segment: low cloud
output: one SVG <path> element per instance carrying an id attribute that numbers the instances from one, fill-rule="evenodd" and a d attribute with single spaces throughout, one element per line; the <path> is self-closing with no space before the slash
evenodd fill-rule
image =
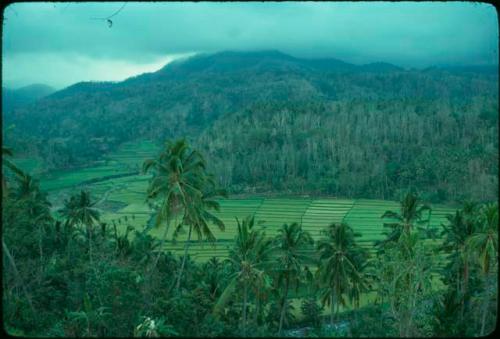
<path id="1" fill-rule="evenodd" d="M 19 53 L 13 58 L 6 58 L 2 64 L 3 84 L 12 88 L 16 88 L 35 83 L 41 83 L 46 84 L 56 89 L 60 89 L 72 84 L 82 81 L 121 81 L 133 76 L 144 73 L 157 71 L 165 65 L 178 58 L 187 57 L 190 53 L 182 54 L 166 55 L 145 63 L 137 63 L 132 60 L 104 58 L 98 58 L 73 52 L 63 53 L 52 53 L 44 52 L 42 53 Z"/>
<path id="2" fill-rule="evenodd" d="M 355 63 L 385 61 L 408 67 L 424 67 L 437 64 L 492 64 L 498 61 L 498 29 L 497 14 L 493 5 L 459 2 L 431 3 L 348 3 L 293 2 L 287 3 L 128 3 L 118 14 L 111 18 L 113 25 L 110 29 L 105 21 L 93 19 L 107 17 L 121 8 L 124 3 L 108 3 L 18 3 L 8 6 L 4 11 L 5 18 L 3 42 L 4 82 L 20 85 L 35 82 L 43 82 L 58 86 L 64 86 L 80 80 L 121 80 L 137 72 L 152 71 L 161 67 L 160 63 L 186 53 L 231 50 L 277 49 L 299 57 L 332 57 Z"/>

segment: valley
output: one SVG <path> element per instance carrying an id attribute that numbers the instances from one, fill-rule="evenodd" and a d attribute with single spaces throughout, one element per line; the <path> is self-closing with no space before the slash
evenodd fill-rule
<path id="1" fill-rule="evenodd" d="M 491 4 L 463 2 L 233 2 L 150 2 L 12 3 L 4 7 L 2 20 L 2 325 L 5 333 L 14 337 L 126 338 L 191 337 L 421 338 L 484 337 L 498 330 L 499 147 L 498 12 Z"/>

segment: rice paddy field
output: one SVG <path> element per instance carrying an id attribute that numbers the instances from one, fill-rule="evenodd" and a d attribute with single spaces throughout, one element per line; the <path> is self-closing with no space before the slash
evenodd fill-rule
<path id="1" fill-rule="evenodd" d="M 214 213 L 225 223 L 225 231 L 221 231 L 214 226 L 213 231 L 217 239 L 215 243 L 200 242 L 194 237 L 190 246 L 190 255 L 196 262 L 203 262 L 216 255 L 221 259 L 227 258 L 229 248 L 236 234 L 236 218 L 242 220 L 245 216 L 254 215 L 258 226 L 264 230 L 269 237 L 275 236 L 283 224 L 297 222 L 317 240 L 321 237 L 321 232 L 332 222 L 346 222 L 360 235 L 358 242 L 370 251 L 374 250 L 374 241 L 383 239 L 385 229 L 382 224 L 389 221 L 381 218 L 382 214 L 388 210 L 399 211 L 399 205 L 397 201 L 301 197 L 277 197 L 250 196 L 220 200 L 221 211 Z M 117 151 L 104 160 L 99 162 L 88 168 L 39 174 L 42 189 L 48 192 L 55 216 L 66 198 L 82 189 L 88 189 L 98 202 L 96 206 L 101 211 L 101 220 L 110 223 L 115 222 L 120 233 L 130 226 L 138 230 L 148 229 L 151 234 L 158 237 L 163 235 L 164 229 L 151 227 L 151 211 L 145 200 L 145 194 L 150 177 L 139 173 L 144 160 L 155 156 L 159 148 L 150 141 L 143 140 L 136 142 L 125 144 Z M 453 206 L 433 205 L 428 224 L 423 227 L 439 228 L 446 221 L 445 215 L 454 211 Z M 173 228 L 168 231 L 164 250 L 182 254 L 187 236 L 187 232 L 179 235 L 176 242 L 171 241 Z M 22 168 L 36 174 L 40 173 L 40 160 L 30 159 L 17 159 L 15 163 Z M 300 298 L 294 300 L 296 312 L 300 312 Z M 374 296 L 368 294 L 363 297 L 362 303 L 368 302 Z M 427 241 L 439 243 L 439 239 Z M 440 280 L 435 279 L 438 289 Z M 443 260 L 438 261 L 443 264 Z"/>

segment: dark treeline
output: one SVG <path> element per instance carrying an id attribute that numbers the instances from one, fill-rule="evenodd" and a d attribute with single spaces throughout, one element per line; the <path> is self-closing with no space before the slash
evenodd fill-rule
<path id="1" fill-rule="evenodd" d="M 388 211 L 380 217 L 386 218 L 389 232 L 384 240 L 376 244 L 376 251 L 372 254 L 356 244 L 357 234 L 346 223 L 332 223 L 316 242 L 299 224 L 283 225 L 276 237 L 269 237 L 255 226 L 259 222 L 250 216 L 238 222 L 236 235 L 227 260 L 214 258 L 205 263 L 196 263 L 189 257 L 189 240 L 181 257 L 161 250 L 165 239 L 153 239 L 145 226 L 143 230 L 127 227 L 125 232 L 117 232 L 117 225 L 102 223 L 91 192 L 77 192 L 65 202 L 57 217 L 52 215 L 48 199 L 35 178 L 19 170 L 11 161 L 12 151 L 3 147 L 2 198 L 3 315 L 4 328 L 11 334 L 26 336 L 139 336 L 284 336 L 286 330 L 307 326 L 310 336 L 442 336 L 482 336 L 494 330 L 497 315 L 498 237 L 498 205 L 466 202 L 438 232 L 444 240 L 441 246 L 425 240 L 436 235 L 421 226 L 425 210 L 431 208 L 411 192 L 403 195 L 399 211 Z M 155 208 L 154 218 L 157 227 L 174 227 L 177 233 L 183 230 L 199 240 L 215 241 L 214 226 L 222 230 L 226 227 L 211 212 L 220 208 L 215 198 L 225 195 L 208 171 L 203 156 L 180 139 L 165 146 L 156 159 L 145 161 L 144 170 L 153 174 L 145 196 Z M 292 298 L 301 297 L 302 320 L 294 318 Z M 362 296 L 368 292 L 375 293 L 376 299 L 367 305 L 361 305 Z M 339 306 L 353 305 L 352 311 L 340 312 Z M 320 313 L 327 307 L 331 312 L 325 319 Z M 436 290 L 435 279 L 440 279 L 444 285 Z"/>
<path id="2" fill-rule="evenodd" d="M 223 53 L 199 56 L 170 64 L 156 73 L 146 74 L 118 83 L 78 83 L 26 107 L 4 114 L 4 127 L 15 125 L 5 135 L 4 141 L 16 148 L 26 150 L 27 154 L 43 158 L 47 169 L 76 167 L 103 157 L 124 142 L 142 138 L 157 140 L 186 135 L 192 143 L 205 152 L 217 181 L 232 193 L 257 192 L 279 192 L 321 194 L 352 197 L 398 199 L 401 188 L 416 186 L 426 192 L 425 200 L 436 202 L 460 201 L 467 197 L 480 201 L 495 199 L 498 195 L 498 70 L 448 69 L 404 70 L 395 66 L 381 63 L 357 66 L 330 59 L 314 61 L 294 58 L 277 52 Z"/>
<path id="3" fill-rule="evenodd" d="M 198 138 L 197 145 L 206 151 L 214 172 L 219 176 L 221 184 L 241 192 L 260 192 L 271 191 L 320 194 L 339 196 L 387 199 L 398 199 L 402 187 L 417 187 L 428 193 L 426 199 L 433 202 L 458 201 L 468 198 L 482 201 L 494 199 L 498 196 L 498 135 L 496 105 L 486 100 L 479 100 L 467 105 L 456 105 L 444 104 L 441 99 L 424 102 L 417 100 L 381 100 L 377 102 L 356 100 L 326 104 L 295 102 L 284 104 L 271 102 L 255 105 L 245 111 L 230 115 L 225 119 L 219 119 Z"/>

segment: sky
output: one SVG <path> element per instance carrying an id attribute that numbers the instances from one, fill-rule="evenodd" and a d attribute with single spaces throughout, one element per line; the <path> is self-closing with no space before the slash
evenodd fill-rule
<path id="1" fill-rule="evenodd" d="M 226 50 L 278 50 L 296 57 L 313 58 L 330 57 L 357 64 L 382 61 L 400 66 L 420 68 L 436 65 L 475 65 L 498 64 L 498 20 L 495 8 L 490 4 L 467 2 L 364 2 L 189 2 L 185 3 L 165 2 L 94 2 L 66 3 L 42 3 L 14 3 L 4 9 L 2 39 L 2 86 L 16 88 L 35 83 L 43 83 L 59 89 L 81 81 L 120 81 L 137 74 L 156 71 L 172 60 L 200 53 L 209 53 Z M 103 19 L 112 15 L 112 27 Z"/>

